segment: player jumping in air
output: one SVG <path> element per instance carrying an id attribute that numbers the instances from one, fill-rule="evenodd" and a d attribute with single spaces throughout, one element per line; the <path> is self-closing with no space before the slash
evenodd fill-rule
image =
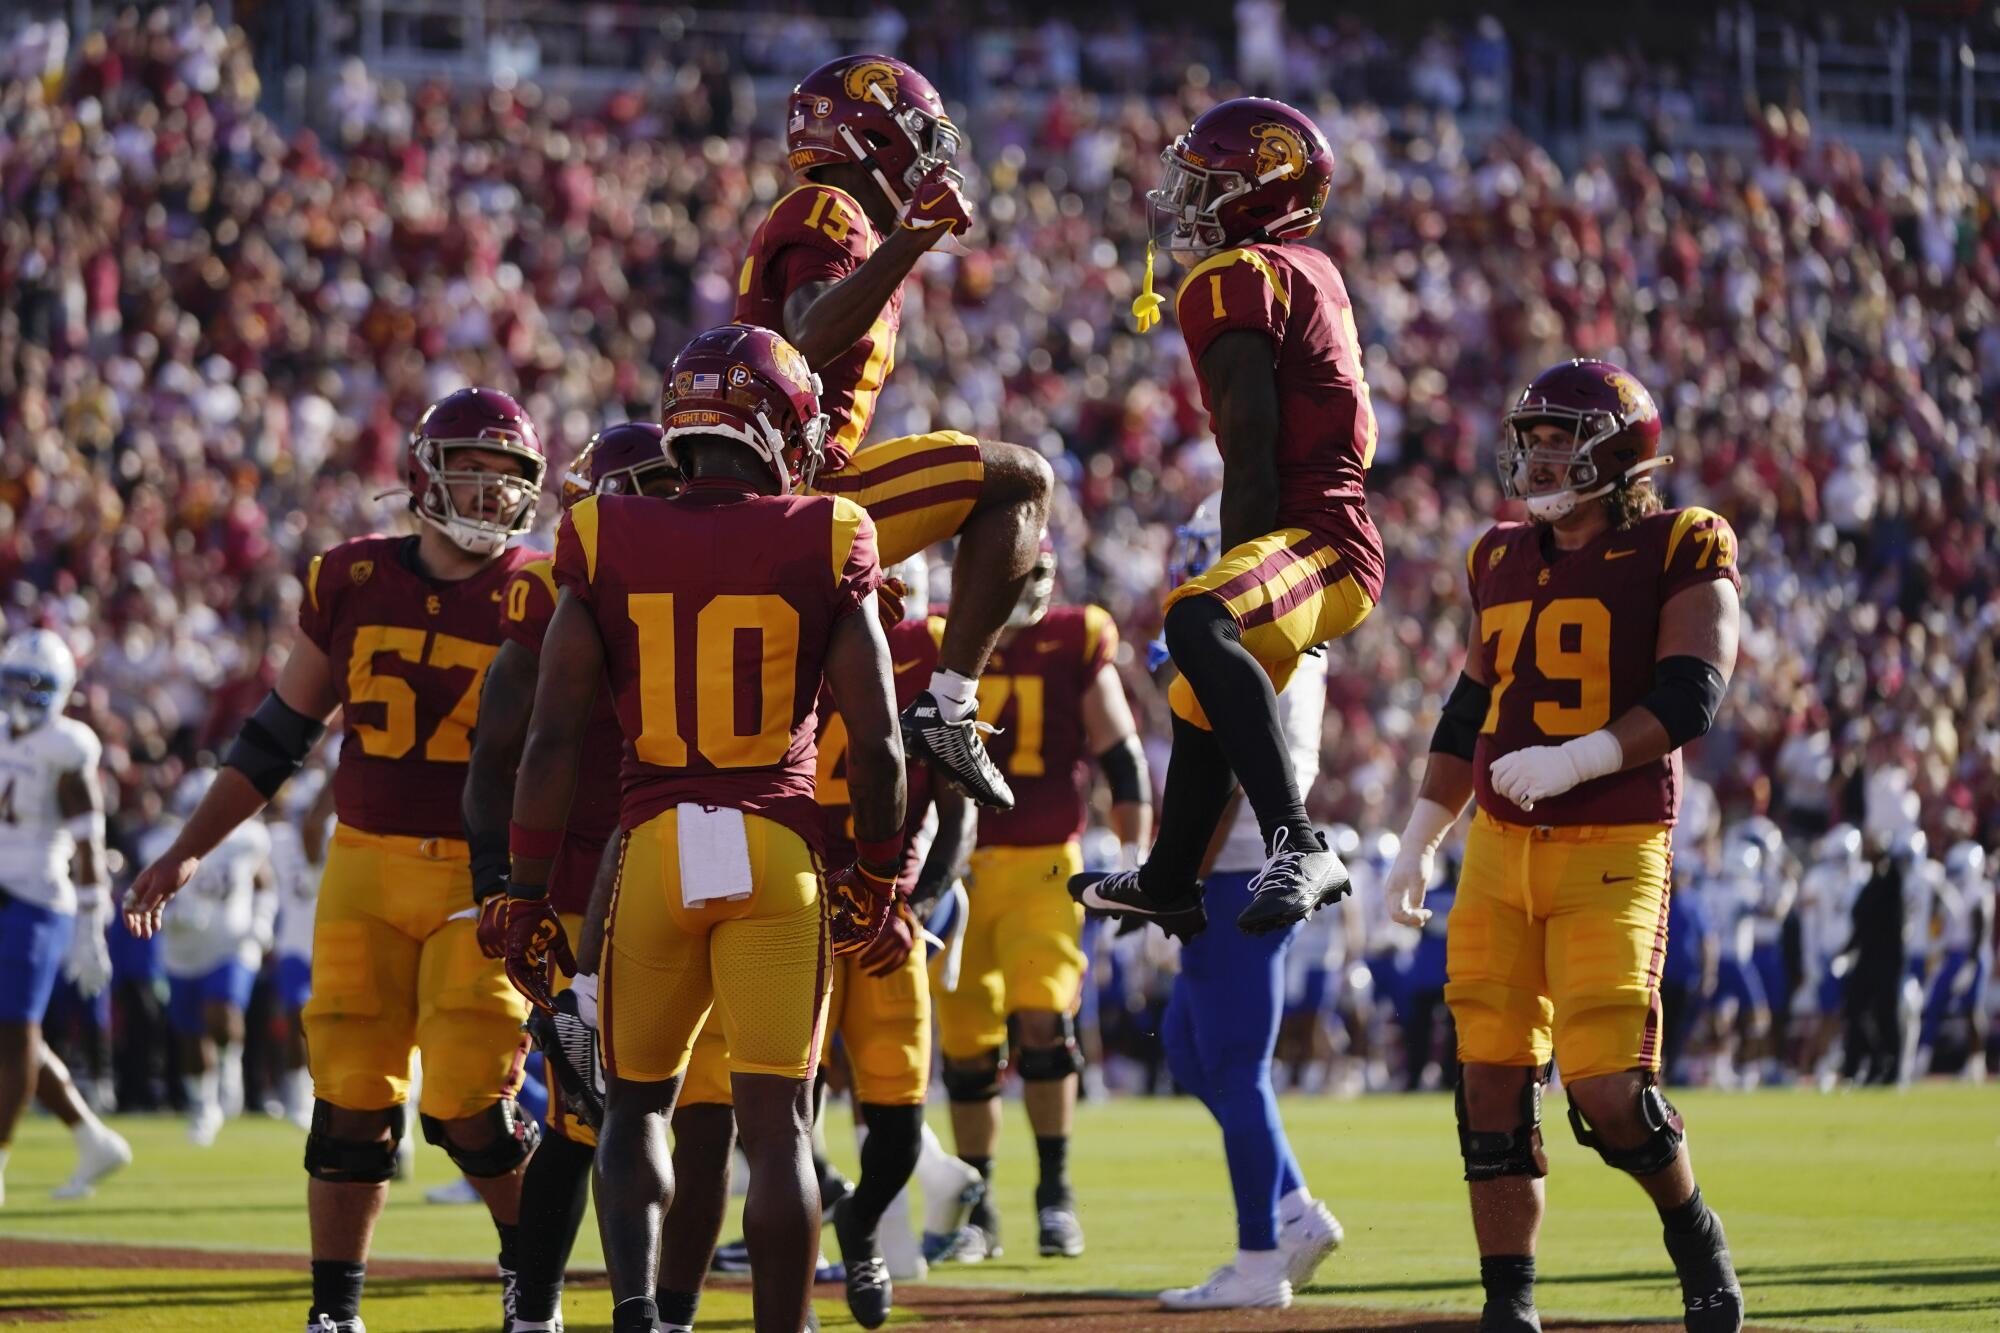
<path id="1" fill-rule="evenodd" d="M 1310 119 L 1280 102 L 1244 97 L 1216 105 L 1166 150 L 1163 182 L 1149 197 L 1171 227 L 1166 248 L 1194 259 L 1174 304 L 1224 462 L 1220 510 L 1223 556 L 1168 596 L 1163 630 L 1179 679 L 1172 685 L 1173 745 L 1154 848 L 1140 870 L 1074 876 L 1070 890 L 1085 906 L 1107 912 L 1155 916 L 1188 910 L 1199 903 L 1198 870 L 1232 793 L 1240 782 L 1265 842 L 1265 861 L 1237 923 L 1252 934 L 1284 929 L 1348 890 L 1347 870 L 1309 822 L 1280 724 L 1276 698 L 1308 648 L 1353 631 L 1373 609 L 1383 585 L 1383 546 L 1366 508 L 1363 481 L 1377 438 L 1352 308 L 1340 274 L 1322 250 L 1301 243 L 1319 225 L 1334 162 L 1324 137 Z M 1144 328 L 1153 319 L 1149 258 L 1148 291 L 1135 306 Z"/>
<path id="2" fill-rule="evenodd" d="M 555 568 L 560 597 L 543 645 L 534 706 L 514 797 L 507 932 L 507 971 L 546 1007 L 551 946 L 564 932 L 547 899 L 549 867 L 560 848 L 599 680 L 607 680 L 626 741 L 622 778 L 623 849 L 607 923 L 599 990 L 607 1097 L 595 1177 L 617 1329 L 654 1330 L 661 1223 L 674 1189 L 665 1128 L 702 1024 L 720 1022 L 729 1050 L 732 1101 L 752 1174 L 744 1218 L 752 1257 L 755 1324 L 760 1333 L 794 1333 L 805 1323 L 821 1216 L 808 1145 L 812 1094 L 834 954 L 867 950 L 889 922 L 902 846 L 905 792 L 888 653 L 873 599 L 881 577 L 869 515 L 850 500 L 802 494 L 825 430 L 812 374 L 797 351 L 768 329 L 732 324 L 697 337 L 667 371 L 661 414 L 668 454 L 687 480 L 675 499 L 597 495 L 575 504 L 558 527 Z M 846 719 L 857 862 L 820 884 L 823 815 L 814 799 L 814 705 L 824 681 Z"/>
<path id="3" fill-rule="evenodd" d="M 499 1233 L 503 1308 L 510 1317 L 515 1297 L 515 1244 L 522 1170 L 541 1136 L 513 1099 L 521 1083 L 521 1024 L 528 1006 L 476 941 L 475 892 L 459 811 L 484 675 L 500 644 L 499 607 L 510 579 L 535 553 L 508 543 L 531 526 L 545 464 L 537 430 L 513 398 L 492 389 L 467 387 L 432 404 L 417 424 L 405 456 L 417 536 L 369 536 L 338 545 L 312 561 L 300 614 L 301 631 L 272 691 L 245 724 L 214 781 L 169 848 L 135 880 L 124 907 L 127 924 L 142 939 L 159 930 L 163 908 L 237 826 L 256 815 L 303 763 L 337 707 L 347 723 L 333 779 L 338 824 L 329 848 L 315 922 L 311 995 L 303 1013 L 315 1100 L 305 1152 L 312 1239 L 313 1300 L 307 1329 L 321 1333 L 363 1333 L 359 1311 L 370 1244 L 395 1169 L 414 1050 L 423 1056 L 420 1119 L 426 1140 L 442 1148 L 483 1197 Z"/>
<path id="4" fill-rule="evenodd" d="M 802 184 L 780 200 L 760 226 L 740 274 L 736 319 L 783 332 L 820 376 L 828 429 L 824 460 L 801 480 L 813 491 L 848 498 L 868 510 L 876 526 L 883 565 L 894 565 L 947 538 L 957 536 L 951 622 L 930 682 L 901 715 L 912 756 L 942 770 L 983 805 L 1006 809 L 1014 800 L 1005 779 L 985 753 L 975 716 L 977 679 L 1029 574 L 1046 521 L 1053 473 L 1038 452 L 1015 445 L 981 441 L 951 430 L 865 444 L 880 392 L 894 364 L 904 280 L 934 244 L 969 229 L 972 214 L 954 163 L 961 140 L 932 84 L 910 65 L 884 55 L 843 56 L 813 71 L 792 90 L 787 129 L 788 161 Z"/>
<path id="5" fill-rule="evenodd" d="M 1442 711 L 1418 799 L 1385 889 L 1397 920 L 1420 926 L 1437 848 L 1470 797 L 1477 802 L 1448 926 L 1446 998 L 1456 1022 L 1463 1073 L 1456 1107 L 1485 1291 L 1483 1333 L 1540 1329 L 1534 1301 L 1535 1250 L 1544 1204 L 1541 1093 L 1552 1055 L 1560 1065 L 1576 1138 L 1637 1180 L 1658 1207 L 1692 1333 L 1735 1333 L 1744 1309 L 1721 1225 L 1696 1186 L 1680 1117 L 1658 1087 L 1662 1041 L 1660 976 L 1667 935 L 1671 837 L 1681 794 L 1681 747 L 1708 731 L 1736 657 L 1739 615 L 1735 536 L 1723 518 L 1703 508 L 1663 509 L 1645 474 L 1671 460 L 1659 454 L 1661 423 L 1653 400 L 1634 377 L 1607 361 L 1564 362 L 1539 374 L 1505 417 L 1499 470 L 1505 494 L 1524 500 L 1533 522 L 1497 524 L 1473 545 L 1466 560 L 1476 627 L 1462 676 Z"/>

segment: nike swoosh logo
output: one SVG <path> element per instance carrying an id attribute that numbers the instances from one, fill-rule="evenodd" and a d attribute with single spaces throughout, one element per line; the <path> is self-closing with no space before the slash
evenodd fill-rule
<path id="1" fill-rule="evenodd" d="M 910 662 L 906 663 L 893 665 L 893 674 L 898 675 L 907 674 L 908 672 L 917 668 L 921 664 L 917 662 Z"/>
<path id="2" fill-rule="evenodd" d="M 1617 551 L 1607 551 L 1604 556 L 1605 561 L 1610 561 L 1619 559 L 1636 554 L 1636 549 L 1628 549 Z"/>
<path id="3" fill-rule="evenodd" d="M 1613 876 L 1608 873 L 1604 873 L 1600 875 L 1602 884 L 1612 884 L 1622 882 L 1629 882 L 1633 880 L 1634 876 L 1625 875 L 1621 876 Z"/>
<path id="4" fill-rule="evenodd" d="M 921 202 L 920 207 L 927 209 L 934 207 L 939 203 L 949 197 L 949 190 L 938 194 L 930 199 Z"/>
<path id="5" fill-rule="evenodd" d="M 495 590 L 490 593 L 490 601 L 499 602 L 503 600 L 503 594 L 500 590 Z"/>

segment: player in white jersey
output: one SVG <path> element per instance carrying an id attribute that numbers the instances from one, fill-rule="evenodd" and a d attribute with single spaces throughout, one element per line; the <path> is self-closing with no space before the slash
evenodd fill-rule
<path id="1" fill-rule="evenodd" d="M 169 987 L 168 1018 L 179 1046 L 190 1119 L 188 1138 L 197 1147 L 211 1146 L 226 1119 L 241 1111 L 244 1016 L 263 952 L 259 937 L 267 933 L 277 898 L 269 890 L 271 838 L 263 822 L 247 821 L 230 832 L 202 864 L 162 915 L 162 961 Z M 162 857 L 215 778 L 214 769 L 198 769 L 184 777 L 171 802 L 176 817 L 150 831 L 140 846 L 140 859 L 149 864 Z"/>
<path id="2" fill-rule="evenodd" d="M 1421 932 L 1392 918 L 1382 888 L 1402 848 L 1399 834 L 1380 830 L 1363 838 L 1357 859 L 1351 865 L 1357 887 L 1352 899 L 1359 904 L 1361 946 L 1357 960 L 1365 967 L 1366 991 L 1357 997 L 1357 1028 L 1363 1090 L 1384 1092 L 1395 1086 L 1389 1065 L 1392 1025 L 1404 1039 L 1411 976 Z M 1405 1069 L 1405 1083 L 1413 1086 L 1426 1057 L 1409 1052 L 1418 1069 Z"/>
<path id="3" fill-rule="evenodd" d="M 1752 838 L 1728 836 L 1711 872 L 1697 881 L 1694 891 L 1720 945 L 1720 958 L 1710 1017 L 1714 1038 L 1714 1080 L 1723 1087 L 1740 1087 L 1747 1079 L 1753 1086 L 1760 1073 L 1757 1059 L 1768 1036 L 1770 1021 L 1769 1000 L 1754 961 L 1756 908 L 1761 899 L 1765 859 L 1763 844 Z"/>
<path id="4" fill-rule="evenodd" d="M 1798 908 L 1801 920 L 1801 951 L 1804 980 L 1798 991 L 1798 1013 L 1808 1024 L 1802 1065 L 1820 1080 L 1823 1089 L 1831 1086 L 1840 1062 L 1839 1041 L 1844 1021 L 1845 964 L 1840 961 L 1852 932 L 1853 904 L 1872 873 L 1863 851 L 1863 836 L 1855 825 L 1842 823 L 1821 836 L 1813 848 L 1813 863 L 1802 876 Z"/>
<path id="5" fill-rule="evenodd" d="M 1194 920 L 1161 921 L 1169 929 L 1194 933 L 1185 942 L 1161 1034 L 1174 1080 L 1202 1100 L 1221 1127 L 1236 1209 L 1238 1249 L 1234 1260 L 1216 1269 L 1203 1284 L 1161 1292 L 1162 1305 L 1179 1310 L 1290 1306 L 1295 1287 L 1307 1283 L 1342 1238 L 1341 1226 L 1324 1204 L 1311 1195 L 1282 1128 L 1271 1078 L 1271 1057 L 1283 1010 L 1286 950 L 1299 926 L 1253 936 L 1233 924 L 1252 899 L 1255 874 L 1268 858 L 1258 822 L 1239 791 L 1203 881 L 1201 903 L 1211 924 L 1204 931 Z M 1325 658 L 1309 652 L 1278 699 L 1279 724 L 1299 791 L 1309 791 L 1317 775 L 1326 689 Z M 1182 532 L 1177 574 L 1192 576 L 1219 546 L 1213 512 L 1205 504 Z"/>
<path id="6" fill-rule="evenodd" d="M 1349 960 L 1360 961 L 1362 938 L 1360 888 L 1365 882 L 1356 858 L 1363 840 L 1351 826 L 1336 823 L 1321 830 L 1328 844 L 1350 867 L 1357 891 L 1305 920 L 1285 952 L 1285 1002 L 1274 1067 L 1274 1083 L 1282 1092 L 1287 1087 L 1311 1094 L 1323 1091 L 1332 1072 L 1336 1048 L 1333 1025 L 1344 991 Z M 1229 830 L 1231 838 L 1241 834 L 1241 811 Z"/>
<path id="7" fill-rule="evenodd" d="M 1983 1078 L 1985 1061 L 1985 990 L 1990 969 L 1993 939 L 1994 891 L 1986 872 L 1985 850 L 1975 842 L 1961 841 L 1947 852 L 1934 888 L 1937 896 L 1937 934 L 1940 962 L 1927 993 L 1920 1037 L 1919 1074 L 1930 1070 L 1930 1058 L 1948 1021 L 1963 1019 L 1967 1022 L 1965 1077 L 1976 1081 Z"/>
<path id="8" fill-rule="evenodd" d="M 287 1022 L 280 1087 L 281 1114 L 303 1129 L 310 1130 L 312 1088 L 303 1035 L 303 1010 L 311 992 L 311 964 L 314 923 L 331 813 L 331 787 L 322 771 L 311 768 L 286 786 L 265 813 L 277 915 L 273 949 L 275 1001 Z"/>
<path id="9" fill-rule="evenodd" d="M 87 726 L 61 714 L 77 679 L 74 659 L 59 637 L 47 630 L 31 630 L 10 639 L 0 653 L 0 893 L 0 1203 L 4 1203 L 4 1175 L 13 1135 L 30 1098 L 37 1095 L 73 1130 L 80 1154 L 76 1173 L 58 1194 L 80 1198 L 100 1178 L 131 1160 L 130 1148 L 78 1098 L 67 1071 L 42 1039 L 41 1025 L 57 976 L 66 976 L 85 999 L 96 995 L 109 981 L 110 961 L 104 933 L 109 911 L 102 800 L 97 775 L 101 744 Z"/>

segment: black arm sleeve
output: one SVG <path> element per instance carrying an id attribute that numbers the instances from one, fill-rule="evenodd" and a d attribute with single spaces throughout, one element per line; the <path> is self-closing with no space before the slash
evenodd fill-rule
<path id="1" fill-rule="evenodd" d="M 1709 661 L 1690 655 L 1676 655 L 1656 662 L 1653 690 L 1639 703 L 1655 716 L 1677 748 L 1703 735 L 1710 727 L 1727 687 L 1721 671 Z"/>
<path id="2" fill-rule="evenodd" d="M 295 711 L 273 691 L 268 694 L 242 728 L 225 757 L 225 765 L 239 770 L 268 801 L 298 769 L 326 728 L 324 723 Z"/>
<path id="3" fill-rule="evenodd" d="M 503 829 L 484 829 L 476 831 L 467 829 L 467 838 L 470 854 L 470 864 L 476 902 L 482 902 L 493 893 L 506 890 L 511 869 L 511 858 L 507 831 Z"/>
<path id="4" fill-rule="evenodd" d="M 1489 685 L 1478 683 L 1462 673 L 1445 703 L 1430 744 L 1430 751 L 1448 754 L 1470 761 L 1474 758 L 1476 742 L 1490 706 L 1492 690 Z"/>
<path id="5" fill-rule="evenodd" d="M 1098 763 L 1110 786 L 1114 803 L 1150 804 L 1152 795 L 1148 765 L 1137 735 L 1130 735 L 1098 754 Z"/>

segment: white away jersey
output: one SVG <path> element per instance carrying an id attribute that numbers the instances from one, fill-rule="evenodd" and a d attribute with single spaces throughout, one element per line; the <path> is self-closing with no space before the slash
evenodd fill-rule
<path id="1" fill-rule="evenodd" d="M 287 819 L 267 824 L 270 841 L 270 859 L 278 902 L 277 930 L 274 951 L 279 957 L 311 958 L 313 930 L 321 871 L 307 860 L 299 827 Z"/>
<path id="2" fill-rule="evenodd" d="M 1307 795 L 1318 777 L 1328 669 L 1324 655 L 1309 652 L 1301 657 L 1290 683 L 1277 699 L 1280 723 L 1301 795 Z M 1256 816 L 1246 800 L 1239 802 L 1236 817 L 1211 869 L 1216 873 L 1259 871 L 1267 856 Z"/>
<path id="3" fill-rule="evenodd" d="M 69 867 L 76 847 L 58 806 L 58 784 L 63 775 L 97 768 L 102 746 L 92 730 L 80 721 L 59 716 L 23 735 L 13 735 L 11 728 L 0 724 L 0 887 L 21 900 L 68 914 L 77 909 Z"/>
<path id="4" fill-rule="evenodd" d="M 202 861 L 192 879 L 169 903 L 162 918 L 161 963 L 170 977 L 198 977 L 235 958 L 255 967 L 259 960 L 255 932 L 255 888 L 257 876 L 270 859 L 271 842 L 265 824 L 252 820 L 238 827 Z M 150 832 L 141 846 L 141 859 L 149 864 L 165 853 L 179 827 L 170 822 Z"/>

